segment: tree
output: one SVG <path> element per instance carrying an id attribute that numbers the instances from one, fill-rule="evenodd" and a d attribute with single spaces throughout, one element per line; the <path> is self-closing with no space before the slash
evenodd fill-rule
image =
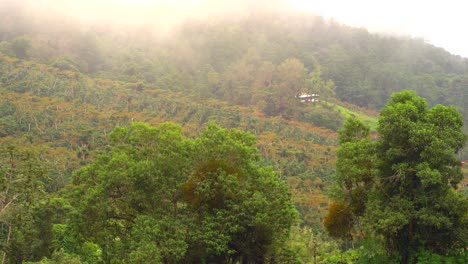
<path id="1" fill-rule="evenodd" d="M 41 257 L 50 255 L 50 245 L 52 238 L 51 229 L 53 213 L 48 206 L 47 196 L 45 192 L 45 184 L 47 181 L 47 176 L 44 168 L 34 151 L 28 148 L 27 150 L 17 146 L 11 145 L 0 147 L 0 253 L 1 263 L 18 263 L 27 260 L 39 260 Z"/>
<path id="2" fill-rule="evenodd" d="M 194 263 L 236 261 L 253 262 L 263 262 L 270 256 L 274 256 L 276 251 L 288 237 L 290 227 L 297 216 L 286 183 L 279 181 L 272 169 L 259 166 L 260 157 L 255 145 L 255 138 L 250 134 L 235 130 L 228 130 L 211 123 L 198 138 L 192 140 L 182 136 L 180 127 L 167 122 L 154 128 L 142 123 L 135 123 L 129 127 L 116 127 L 110 135 L 112 144 L 109 151 L 95 162 L 78 170 L 74 175 L 76 184 L 74 204 L 78 209 L 68 228 L 74 235 L 76 242 L 70 253 L 80 254 L 85 244 L 98 246 L 97 250 L 102 249 L 103 262 L 148 263 Z"/>
<path id="3" fill-rule="evenodd" d="M 360 219 L 364 213 L 369 189 L 372 187 L 376 173 L 375 165 L 376 159 L 374 144 L 370 138 L 370 128 L 355 118 L 351 117 L 345 123 L 342 129 L 339 130 L 339 139 L 340 147 L 337 152 L 337 157 L 336 184 L 339 190 L 334 194 L 339 201 L 332 203 L 329 208 L 329 213 L 325 219 L 325 227 L 331 236 L 349 239 L 353 231 L 353 226 L 358 228 Z"/>
<path id="4" fill-rule="evenodd" d="M 308 78 L 306 81 L 306 86 L 307 90 L 306 92 L 310 94 L 315 94 L 313 93 L 319 94 L 320 98 L 323 100 L 328 100 L 335 97 L 335 85 L 333 81 L 332 80 L 324 81 L 321 77 L 321 69 L 320 65 L 317 65 L 315 70 L 310 73 Z"/>
<path id="5" fill-rule="evenodd" d="M 455 155 L 463 146 L 466 138 L 461 129 L 463 125 L 462 116 L 452 107 L 438 105 L 428 109 L 426 101 L 408 90 L 394 94 L 382 111 L 379 120 L 379 138 L 375 141 L 369 141 L 367 132 L 362 134 L 362 125 L 349 126 L 354 121 L 349 121 L 340 135 L 340 145 L 337 181 L 341 195 L 339 199 L 352 207 L 354 216 L 358 216 L 365 225 L 366 236 L 381 239 L 390 255 L 399 257 L 401 263 L 416 263 L 418 253 L 427 250 L 435 254 L 447 254 L 457 249 L 466 248 L 468 201 L 454 190 L 462 178 L 460 164 Z M 358 193 L 363 199 L 356 204 L 353 199 Z M 345 150 L 353 150 L 351 155 L 343 155 Z M 370 158 L 375 149 L 375 162 Z M 348 139 L 355 140 L 353 148 Z"/>
<path id="6" fill-rule="evenodd" d="M 25 37 L 19 37 L 12 40 L 11 47 L 12 50 L 15 56 L 20 59 L 27 59 L 29 56 L 29 51 L 31 48 L 31 44 L 29 39 Z"/>
<path id="7" fill-rule="evenodd" d="M 438 105 L 428 109 L 425 99 L 415 96 L 413 92 L 405 91 L 393 95 L 391 100 L 381 112 L 378 131 L 380 138 L 377 144 L 378 167 L 379 172 L 377 184 L 375 186 L 375 197 L 370 204 L 368 217 L 374 230 L 383 235 L 388 248 L 399 252 L 403 262 L 408 263 L 414 261 L 414 253 L 421 247 L 425 247 L 436 253 L 444 254 L 455 248 L 464 248 L 467 244 L 459 239 L 467 235 L 467 200 L 456 193 L 454 189 L 462 178 L 460 164 L 455 155 L 463 146 L 467 136 L 460 130 L 463 126 L 462 116 L 452 107 Z"/>
<path id="8" fill-rule="evenodd" d="M 161 259 L 166 262 L 176 262 L 180 259 L 181 255 L 174 256 L 174 252 L 184 252 L 186 247 L 184 241 L 175 243 L 170 252 L 163 250 L 165 243 L 178 239 L 177 234 L 179 226 L 165 229 L 163 240 L 158 230 L 169 225 L 177 223 L 176 219 L 185 213 L 180 207 L 181 188 L 190 165 L 188 158 L 188 141 L 183 139 L 179 127 L 168 123 L 163 124 L 156 128 L 137 122 L 130 127 L 116 127 L 110 135 L 113 149 L 88 166 L 82 168 L 75 173 L 74 180 L 76 186 L 74 204 L 77 209 L 76 215 L 70 224 L 69 228 L 77 241 L 71 250 L 78 254 L 82 253 L 84 245 L 91 243 L 98 245 L 102 252 L 103 261 L 144 262 L 142 258 L 153 256 L 153 259 Z M 144 248 L 146 242 L 157 243 L 158 251 L 152 254 L 146 254 L 154 248 Z M 145 223 L 149 226 L 140 226 Z"/>
<path id="9" fill-rule="evenodd" d="M 215 262 L 220 262 L 230 259 L 248 263 L 259 262 L 265 262 L 268 256 L 274 255 L 275 249 L 279 248 L 288 237 L 289 229 L 297 215 L 290 199 L 290 195 L 284 182 L 280 182 L 273 170 L 259 166 L 260 157 L 258 151 L 254 146 L 256 140 L 252 135 L 236 130 L 225 130 L 214 124 L 210 124 L 195 142 L 194 169 L 187 182 L 185 190 L 187 196 L 186 200 L 197 214 L 197 218 L 202 220 L 195 229 L 189 250 L 195 246 L 209 259 Z M 199 263 L 204 259 L 192 259 Z"/>
<path id="10" fill-rule="evenodd" d="M 299 95 L 304 90 L 305 80 L 307 70 L 299 59 L 293 58 L 288 58 L 279 65 L 276 72 L 277 76 L 272 87 L 272 97 L 271 99 L 275 109 L 274 114 L 283 114 L 284 117 L 291 118 L 290 113 L 294 107 L 297 103 L 295 96 Z"/>
<path id="11" fill-rule="evenodd" d="M 231 64 L 225 72 L 223 78 L 223 89 L 226 100 L 232 103 L 244 105 L 250 105 L 252 96 L 255 91 L 254 83 L 257 80 L 262 62 L 260 57 L 254 49 L 250 49 L 241 59 Z"/>

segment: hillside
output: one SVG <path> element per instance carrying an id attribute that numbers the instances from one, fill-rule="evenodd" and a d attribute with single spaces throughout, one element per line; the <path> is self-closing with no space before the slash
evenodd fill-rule
<path id="1" fill-rule="evenodd" d="M 429 105 L 441 104 L 452 105 L 463 114 L 467 132 L 468 112 L 464 97 L 468 95 L 468 61 L 416 39 L 369 34 L 365 29 L 351 28 L 316 16 L 253 13 L 249 15 L 208 20 L 190 20 L 180 25 L 164 36 L 157 34 L 157 27 L 145 26 L 82 25 L 62 17 L 46 17 L 20 5 L 13 5 L 0 11 L 0 143 L 5 147 L 33 153 L 44 169 L 44 192 L 50 211 L 50 229 L 66 225 L 74 212 L 67 200 L 76 186 L 72 176 L 79 169 L 98 160 L 98 156 L 109 151 L 111 145 L 109 135 L 116 126 L 128 126 L 133 122 L 143 122 L 154 126 L 168 121 L 181 125 L 183 136 L 195 140 L 211 120 L 225 128 L 234 128 L 253 134 L 264 166 L 273 168 L 278 174 L 279 180 L 288 184 L 294 204 L 299 214 L 297 226 L 290 243 L 300 250 L 311 252 L 312 242 L 322 242 L 322 259 L 339 247 L 325 235 L 322 223 L 330 202 L 328 197 L 335 173 L 338 130 L 349 116 L 363 120 L 375 132 L 378 113 L 393 92 L 410 89 L 427 99 Z M 35 249 L 18 257 L 24 260 L 37 261 L 44 257 L 50 257 L 57 248 L 50 245 Z M 296 97 L 303 94 L 319 94 L 319 102 L 301 103 Z M 297 253 L 310 261 L 313 253 Z M 44 243 L 37 234 L 28 234 L 40 243 Z M 50 239 L 52 230 L 46 230 Z M 16 241 L 19 248 L 24 242 Z M 467 159 L 466 150 L 461 157 Z"/>
<path id="2" fill-rule="evenodd" d="M 342 101 L 379 111 L 391 93 L 405 89 L 413 90 L 427 99 L 430 105 L 438 104 L 453 105 L 467 117 L 465 101 L 468 66 L 467 59 L 452 55 L 442 49 L 429 45 L 418 39 L 370 34 L 364 29 L 352 28 L 312 15 L 255 13 L 204 20 L 190 20 L 176 27 L 168 34 L 159 35 L 157 26 L 80 25 L 66 18 L 50 16 L 47 19 L 31 10 L 19 7 L 13 10 L 5 9 L 0 31 L 0 51 L 7 55 L 31 59 L 47 64 L 76 69 L 83 73 L 108 79 L 147 83 L 160 88 L 188 92 L 207 98 L 211 97 L 242 105 L 259 105 L 268 114 L 277 115 L 282 109 L 265 109 L 269 103 L 278 103 L 272 98 L 276 92 L 274 83 L 279 75 L 275 68 L 290 59 L 300 60 L 298 65 L 284 65 L 283 71 L 295 72 L 298 84 L 290 88 L 292 94 L 300 92 L 319 92 L 325 96 L 333 96 Z M 319 85 L 313 81 L 318 78 L 326 82 L 332 80 L 334 85 Z M 20 19 L 23 23 L 11 23 Z"/>
<path id="3" fill-rule="evenodd" d="M 69 178 L 72 171 L 92 160 L 92 151 L 100 148 L 106 145 L 107 135 L 115 126 L 123 126 L 136 121 L 158 124 L 167 121 L 175 122 L 181 124 L 187 136 L 195 136 L 208 121 L 215 121 L 225 127 L 238 128 L 256 134 L 258 141 L 257 146 L 267 159 L 276 169 L 283 172 L 281 176 L 286 179 L 292 177 L 297 178 L 300 182 L 316 178 L 329 182 L 333 169 L 333 159 L 332 149 L 336 142 L 336 133 L 327 129 L 316 127 L 306 123 L 273 117 L 266 117 L 253 108 L 249 107 L 233 106 L 215 99 L 202 100 L 192 95 L 147 87 L 138 92 L 138 84 L 101 79 L 93 79 L 79 73 L 63 70 L 40 64 L 20 61 L 11 57 L 0 56 L 0 72 L 4 78 L 2 84 L 0 106 L 2 117 L 0 121 L 3 135 L 1 141 L 5 143 L 23 144 L 23 140 L 27 139 L 29 144 L 46 147 L 50 159 L 56 163 L 58 167 L 50 168 L 55 190 L 62 188 Z M 322 201 L 319 208 L 325 209 L 327 201 L 319 189 L 317 194 L 306 199 L 311 199 L 318 195 Z M 65 164 L 59 162 L 64 156 L 69 157 Z M 298 190 L 298 196 L 305 194 Z M 62 179 L 55 179 L 59 174 Z M 320 223 L 317 219 L 314 224 Z M 62 153 L 56 157 L 57 152 Z"/>
<path id="4" fill-rule="evenodd" d="M 336 133 L 328 129 L 317 127 L 307 123 L 266 116 L 253 107 L 231 105 L 217 99 L 201 99 L 197 96 L 179 92 L 159 89 L 146 85 L 142 89 L 138 83 L 92 78 L 75 71 L 62 70 L 42 64 L 0 55 L 1 89 L 0 110 L 2 114 L 0 120 L 1 134 L 0 143 L 5 146 L 13 146 L 17 149 L 32 151 L 46 168 L 47 176 L 46 191 L 55 197 L 71 186 L 71 173 L 94 160 L 108 145 L 108 134 L 116 126 L 124 126 L 134 122 L 141 121 L 151 124 L 158 124 L 168 120 L 182 125 L 185 136 L 196 137 L 208 121 L 214 121 L 223 126 L 237 128 L 254 133 L 257 138 L 257 146 L 268 165 L 280 172 L 280 177 L 290 185 L 295 203 L 301 214 L 305 224 L 321 229 L 321 219 L 329 202 L 323 190 L 332 180 L 333 169 L 335 158 L 333 152 L 336 141 Z"/>

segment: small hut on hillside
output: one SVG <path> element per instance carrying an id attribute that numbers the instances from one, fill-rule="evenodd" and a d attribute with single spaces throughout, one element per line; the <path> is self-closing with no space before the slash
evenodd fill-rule
<path id="1" fill-rule="evenodd" d="M 301 102 L 305 103 L 314 102 L 318 102 L 319 98 L 319 95 L 315 93 L 311 94 L 304 94 L 296 95 L 296 98 L 300 100 Z"/>

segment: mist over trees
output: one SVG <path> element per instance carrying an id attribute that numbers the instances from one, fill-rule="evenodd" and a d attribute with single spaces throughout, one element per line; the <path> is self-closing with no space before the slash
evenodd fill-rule
<path id="1" fill-rule="evenodd" d="M 397 263 L 464 262 L 466 245 L 466 169 L 460 168 L 460 159 L 468 159 L 465 144 L 467 127 L 468 61 L 418 39 L 371 34 L 366 29 L 352 28 L 318 16 L 274 11 L 252 11 L 215 17 L 190 18 L 180 23 L 139 25 L 85 22 L 81 23 L 62 14 L 44 14 L 19 1 L 1 1 L 0 8 L 0 255 L 3 263 L 312 263 Z M 302 102 L 297 96 L 317 94 L 317 101 Z"/>

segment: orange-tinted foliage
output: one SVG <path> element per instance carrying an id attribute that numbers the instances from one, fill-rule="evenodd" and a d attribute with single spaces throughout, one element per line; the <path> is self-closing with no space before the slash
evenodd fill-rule
<path id="1" fill-rule="evenodd" d="M 353 216 L 351 208 L 347 204 L 338 201 L 334 201 L 334 202 L 330 204 L 329 209 L 328 215 L 324 218 L 324 225 L 329 234 L 333 237 L 340 238 L 349 238 L 350 234 L 353 224 Z"/>

